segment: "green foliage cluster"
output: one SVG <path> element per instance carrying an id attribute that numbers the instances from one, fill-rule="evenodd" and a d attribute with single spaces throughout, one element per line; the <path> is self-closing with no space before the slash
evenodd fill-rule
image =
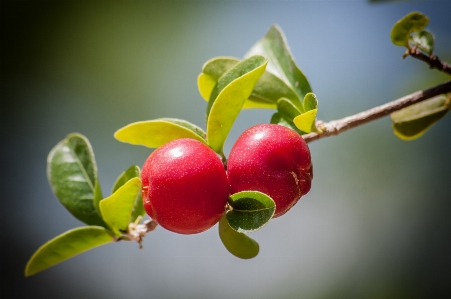
<path id="1" fill-rule="evenodd" d="M 451 98 L 444 95 L 438 96 L 395 112 L 390 115 L 393 122 L 393 127 L 395 135 L 404 140 L 412 140 L 417 138 L 424 134 L 431 126 L 445 115 L 451 107 Z M 429 55 L 432 55 L 434 48 L 434 35 L 429 31 L 425 29 L 429 22 L 429 18 L 423 14 L 418 12 L 413 12 L 408 14 L 397 22 L 393 27 L 390 36 L 392 41 L 395 45 L 408 48 L 405 56 L 409 55 L 409 51 L 416 48 Z"/>
<path id="2" fill-rule="evenodd" d="M 235 120 L 242 109 L 262 108 L 275 110 L 269 122 L 289 127 L 301 134 L 320 131 L 316 126 L 316 117 L 318 109 L 318 101 L 306 77 L 294 61 L 283 33 L 277 26 L 273 26 L 264 37 L 251 48 L 242 60 L 230 57 L 217 57 L 205 62 L 197 81 L 200 94 L 207 101 L 206 120 L 206 131 L 184 120 L 167 118 L 136 122 L 119 129 L 114 135 L 116 139 L 122 142 L 154 148 L 179 138 L 193 138 L 209 146 L 227 163 L 222 149 Z M 141 194 L 140 168 L 134 164 L 119 176 L 109 197 L 103 197 L 98 178 L 98 173 L 93 151 L 87 139 L 79 134 L 70 134 L 50 151 L 47 163 L 48 179 L 57 198 L 74 217 L 88 225 L 73 229 L 54 238 L 39 248 L 26 265 L 25 275 L 30 276 L 94 247 L 121 240 L 130 240 L 130 229 L 140 222 L 144 213 Z M 228 208 L 219 223 L 220 240 L 231 254 L 244 259 L 255 257 L 259 251 L 259 244 L 245 234 L 262 228 L 273 216 L 275 211 L 275 202 L 268 196 L 260 192 L 248 191 L 231 195 L 228 202 Z M 395 135 L 403 139 L 410 140 L 422 135 L 432 124 L 445 115 L 451 106 L 449 97 L 442 95 L 391 114 Z M 420 13 L 410 13 L 395 24 L 391 33 L 393 44 L 410 49 L 414 46 L 431 55 L 434 43 L 434 36 L 424 29 L 430 20 Z"/>
<path id="3" fill-rule="evenodd" d="M 47 166 L 48 179 L 57 198 L 75 218 L 87 224 L 87 226 L 73 229 L 62 234 L 47 242 L 37 250 L 27 263 L 24 274 L 28 277 L 76 255 L 92 248 L 125 238 L 129 224 L 141 219 L 144 213 L 140 189 L 140 170 L 138 166 L 133 165 L 119 176 L 113 187 L 111 196 L 103 198 L 98 178 L 98 173 L 93 151 L 89 142 L 85 137 L 79 134 L 70 134 L 53 148 L 48 155 Z"/>

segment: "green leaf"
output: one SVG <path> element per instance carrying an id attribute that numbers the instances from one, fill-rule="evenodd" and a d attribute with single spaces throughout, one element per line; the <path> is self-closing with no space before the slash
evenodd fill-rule
<path id="1" fill-rule="evenodd" d="M 142 193 L 140 192 L 138 192 L 135 202 L 133 206 L 132 213 L 130 218 L 130 222 L 134 222 L 139 216 L 144 216 L 145 214 L 145 212 L 143 204 Z"/>
<path id="2" fill-rule="evenodd" d="M 285 118 L 288 120 L 292 121 L 295 117 L 301 114 L 301 111 L 288 99 L 284 98 L 280 98 L 277 102 L 277 109 L 280 114 Z"/>
<path id="3" fill-rule="evenodd" d="M 257 256 L 259 252 L 259 246 L 257 242 L 251 238 L 242 233 L 237 232 L 231 228 L 227 220 L 225 214 L 219 222 L 219 235 L 222 242 L 225 247 L 230 253 L 239 258 L 244 259 L 249 259 L 253 258 Z"/>
<path id="4" fill-rule="evenodd" d="M 202 68 L 202 72 L 198 78 L 198 88 L 201 95 L 207 102 L 209 101 L 211 94 L 219 79 L 223 75 L 237 64 L 239 63 L 239 59 L 228 57 L 216 57 L 206 62 Z"/>
<path id="5" fill-rule="evenodd" d="M 35 274 L 83 252 L 108 243 L 114 240 L 110 233 L 105 228 L 96 226 L 87 226 L 70 230 L 54 238 L 43 245 L 35 252 L 28 262 L 25 269 L 25 276 L 30 276 Z"/>
<path id="6" fill-rule="evenodd" d="M 295 92 L 283 81 L 276 76 L 266 71 L 257 82 L 251 94 L 244 104 L 243 109 L 257 108 L 272 109 L 276 109 L 276 100 L 283 97 L 290 99 L 297 106 L 302 108 L 301 101 Z M 199 92 L 206 101 L 209 101 L 212 92 L 219 78 L 232 68 L 238 64 L 239 60 L 235 58 L 223 57 L 216 57 L 205 63 L 201 73 L 198 78 L 198 84 Z"/>
<path id="7" fill-rule="evenodd" d="M 88 140 L 84 136 L 75 133 L 69 135 L 55 146 L 50 152 L 47 159 L 47 175 L 52 189 L 54 193 L 59 200 L 74 217 L 89 225 L 95 225 L 106 226 L 96 208 L 94 200 L 99 193 L 96 192 L 97 170 L 93 152 Z"/>
<path id="8" fill-rule="evenodd" d="M 428 100 L 412 105 L 391 114 L 391 118 L 393 122 L 393 127 L 395 135 L 404 140 L 413 140 L 424 134 L 433 124 L 439 120 L 448 112 L 451 107 L 451 99 L 441 94 L 440 96 L 434 97 Z"/>
<path id="9" fill-rule="evenodd" d="M 241 62 L 221 77 L 214 89 L 211 95 L 207 108 L 207 140 L 210 147 L 218 153 L 221 153 L 224 143 L 231 128 L 246 100 L 250 95 L 255 84 L 264 71 L 268 62 L 263 56 L 255 56 Z"/>
<path id="10" fill-rule="evenodd" d="M 131 218 L 132 213 L 138 193 L 140 193 L 141 182 L 140 178 L 136 177 L 131 179 L 114 192 L 110 197 L 103 199 L 100 203 L 100 209 L 104 220 L 116 235 L 120 235 L 122 230 L 122 232 L 126 231 Z"/>
<path id="11" fill-rule="evenodd" d="M 202 98 L 208 102 L 211 94 L 217 82 L 214 78 L 206 74 L 202 73 L 198 75 L 198 81 L 197 79 L 199 93 L 201 94 Z"/>
<path id="12" fill-rule="evenodd" d="M 232 210 L 227 212 L 226 217 L 229 224 L 235 231 L 242 233 L 253 232 L 263 227 L 273 216 L 276 208 L 274 201 L 266 194 L 256 191 L 243 191 L 231 195 L 228 202 Z"/>
<path id="13" fill-rule="evenodd" d="M 101 189 L 99 180 L 97 179 L 95 183 L 94 190 L 94 202 L 93 200 L 94 206 L 98 214 L 101 215 L 100 208 L 99 209 L 99 204 L 100 202 L 103 198 L 102 190 Z"/>
<path id="14" fill-rule="evenodd" d="M 243 79 L 246 75 L 248 76 L 254 72 L 258 69 L 262 72 L 258 76 L 255 81 L 256 81 L 260 78 L 264 71 L 268 62 L 263 56 L 257 55 L 242 61 L 229 70 L 220 77 L 210 96 L 207 108 L 207 117 L 211 110 L 213 105 L 216 101 L 220 93 L 234 81 L 239 79 Z M 252 87 L 254 86 L 256 82 L 252 83 Z M 245 81 L 244 83 L 249 83 Z M 249 91 L 249 96 L 251 93 Z"/>
<path id="15" fill-rule="evenodd" d="M 301 131 L 297 128 L 292 120 L 289 120 L 284 117 L 278 112 L 272 115 L 270 122 L 272 124 L 276 124 L 284 126 L 293 130 L 297 132 L 302 135 L 302 134 L 306 133 Z"/>
<path id="16" fill-rule="evenodd" d="M 299 69 L 291 55 L 286 39 L 281 29 L 276 26 L 272 26 L 264 38 L 257 42 L 249 51 L 245 56 L 246 57 L 254 55 L 262 55 L 269 58 L 267 70 L 281 79 L 296 92 L 299 98 L 303 99 L 305 95 L 311 91 L 310 85 L 307 79 L 300 69 Z"/>
<path id="17" fill-rule="evenodd" d="M 318 101 L 316 95 L 313 93 L 308 93 L 304 98 L 303 103 L 305 113 L 306 112 L 312 110 L 318 109 Z"/>
<path id="18" fill-rule="evenodd" d="M 205 132 L 200 128 L 184 120 L 169 118 L 161 118 L 159 119 L 132 123 L 122 128 L 115 132 L 114 136 L 117 140 L 135 145 L 141 145 L 152 148 L 156 148 L 170 141 L 181 138 L 191 138 L 206 143 L 205 136 Z"/>
<path id="19" fill-rule="evenodd" d="M 297 128 L 306 133 L 311 133 L 309 132 L 315 131 L 316 127 L 315 126 L 315 121 L 317 112 L 317 108 L 306 112 L 300 115 L 293 119 L 293 121 Z"/>
<path id="20" fill-rule="evenodd" d="M 298 109 L 302 110 L 302 103 L 296 92 L 277 76 L 267 71 L 260 77 L 260 78 L 255 85 L 252 93 L 249 98 L 245 103 L 244 108 L 261 108 L 276 109 L 276 104 L 278 99 L 283 97 L 289 99 Z"/>
<path id="21" fill-rule="evenodd" d="M 202 68 L 202 73 L 203 73 L 210 76 L 216 81 L 218 81 L 224 74 L 237 65 L 240 61 L 239 59 L 231 57 L 216 57 L 212 59 L 211 59 L 204 64 Z"/>
<path id="22" fill-rule="evenodd" d="M 303 102 L 304 110 L 305 112 L 297 116 L 293 119 L 293 123 L 298 129 L 304 133 L 309 133 L 313 131 L 316 131 L 316 127 L 315 123 L 317 112 L 318 106 L 318 102 L 315 94 L 309 92 L 304 98 Z"/>
<path id="23" fill-rule="evenodd" d="M 140 169 L 137 165 L 133 165 L 119 175 L 114 184 L 112 190 L 112 194 L 131 179 L 136 177 L 140 177 L 140 173 L 141 173 Z"/>
<path id="24" fill-rule="evenodd" d="M 420 32 L 416 32 L 412 33 L 409 39 L 409 44 L 413 47 L 417 47 L 431 56 L 434 48 L 434 35 L 430 32 L 426 30 L 424 30 Z"/>
<path id="25" fill-rule="evenodd" d="M 418 12 L 411 12 L 401 19 L 395 23 L 391 31 L 390 37 L 393 43 L 398 46 L 404 46 L 409 48 L 409 37 L 412 32 L 417 32 L 422 31 L 428 24 L 429 20 L 430 19 L 423 14 Z"/>
<path id="26" fill-rule="evenodd" d="M 127 182 L 131 179 L 137 177 L 139 178 L 141 174 L 140 168 L 136 165 L 133 165 L 130 167 L 119 176 L 115 183 L 113 187 L 112 194 L 116 191 Z M 130 220 L 130 222 L 134 222 L 138 216 L 143 216 L 145 213 L 143 205 L 141 192 L 138 192 L 133 208 L 133 211 Z"/>

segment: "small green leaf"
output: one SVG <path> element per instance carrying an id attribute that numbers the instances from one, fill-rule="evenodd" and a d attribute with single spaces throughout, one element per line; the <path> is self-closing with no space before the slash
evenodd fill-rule
<path id="1" fill-rule="evenodd" d="M 53 191 L 58 199 L 74 217 L 89 225 L 95 225 L 106 226 L 96 208 L 95 201 L 99 195 L 99 190 L 96 191 L 97 173 L 97 168 L 91 146 L 88 141 L 83 135 L 74 133 L 69 135 L 55 146 L 50 152 L 47 159 L 47 176 Z"/>
<path id="2" fill-rule="evenodd" d="M 404 140 L 413 140 L 424 134 L 432 125 L 443 117 L 451 108 L 451 99 L 441 94 L 440 96 L 434 97 L 428 100 L 412 105 L 391 114 L 391 118 L 393 122 L 393 127 L 395 135 Z"/>
<path id="3" fill-rule="evenodd" d="M 306 112 L 311 110 L 318 109 L 318 101 L 316 95 L 313 93 L 308 93 L 304 98 L 303 103 L 305 113 Z"/>
<path id="4" fill-rule="evenodd" d="M 274 201 L 266 194 L 256 191 L 244 191 L 233 194 L 229 198 L 229 204 L 233 210 L 227 212 L 226 217 L 229 224 L 235 231 L 242 233 L 253 232 L 263 227 L 273 216 L 276 208 Z"/>
<path id="5" fill-rule="evenodd" d="M 304 98 L 303 102 L 304 110 L 305 112 L 293 119 L 293 122 L 296 127 L 303 132 L 308 133 L 313 132 L 311 131 L 316 131 L 316 127 L 315 122 L 317 113 L 318 105 L 318 101 L 316 95 L 312 93 L 308 93 Z"/>
<path id="6" fill-rule="evenodd" d="M 206 143 L 205 136 L 205 132 L 200 128 L 184 120 L 169 118 L 161 118 L 159 119 L 132 123 L 122 128 L 115 132 L 114 136 L 117 140 L 135 145 L 141 145 L 152 148 L 156 148 L 170 141 L 181 138 L 191 138 Z"/>
<path id="7" fill-rule="evenodd" d="M 237 64 L 239 63 L 239 59 L 228 57 L 216 57 L 206 62 L 202 68 L 202 72 L 198 78 L 198 88 L 201 95 L 207 102 L 209 101 L 211 94 L 219 79 L 223 75 Z"/>
<path id="8" fill-rule="evenodd" d="M 275 75 L 267 71 L 260 77 L 260 78 L 255 85 L 252 93 L 249 98 L 245 103 L 244 108 L 261 108 L 276 109 L 276 103 L 279 98 L 286 98 L 290 100 L 298 109 L 302 110 L 302 104 L 300 99 L 294 90 L 289 86 L 281 79 Z"/>
<path id="9" fill-rule="evenodd" d="M 254 55 L 262 55 L 269 58 L 267 70 L 281 79 L 296 92 L 299 98 L 303 99 L 305 95 L 311 91 L 310 85 L 307 79 L 300 69 L 299 69 L 291 55 L 286 39 L 281 29 L 276 26 L 272 26 L 264 38 L 257 42 L 249 51 L 245 56 L 246 57 Z"/>
<path id="10" fill-rule="evenodd" d="M 137 165 L 133 165 L 130 167 L 119 176 L 115 183 L 113 187 L 112 194 L 116 191 L 127 182 L 131 179 L 137 177 L 139 178 L 141 173 L 140 169 Z M 132 216 L 131 214 L 130 222 L 134 222 L 138 216 L 143 216 L 145 213 L 143 205 L 141 192 L 138 192 L 133 209 Z"/>
<path id="11" fill-rule="evenodd" d="M 317 108 L 306 112 L 300 115 L 293 119 L 293 121 L 297 128 L 306 133 L 309 133 L 315 130 L 315 121 L 317 112 Z"/>
<path id="12" fill-rule="evenodd" d="M 409 48 L 409 37 L 412 32 L 417 32 L 422 31 L 428 24 L 429 20 L 430 19 L 423 14 L 418 12 L 411 12 L 401 19 L 395 23 L 391 31 L 390 37 L 393 43 L 398 46 L 404 46 Z"/>
<path id="13" fill-rule="evenodd" d="M 136 177 L 131 179 L 123 185 L 109 197 L 104 199 L 100 203 L 100 209 L 104 220 L 116 235 L 120 235 L 122 231 L 126 231 L 131 218 L 132 213 L 136 198 L 140 190 L 141 182 L 140 178 Z"/>
<path id="14" fill-rule="evenodd" d="M 257 256 L 259 252 L 259 246 L 257 242 L 251 238 L 242 233 L 237 232 L 231 228 L 227 220 L 225 214 L 221 219 L 219 223 L 219 235 L 222 242 L 225 247 L 230 253 L 239 258 L 244 259 L 249 259 L 253 258 Z"/>
<path id="15" fill-rule="evenodd" d="M 431 56 L 434 48 L 434 35 L 430 32 L 426 30 L 424 30 L 420 32 L 416 32 L 412 33 L 409 39 L 409 42 L 412 47 L 417 47 Z"/>
<path id="16" fill-rule="evenodd" d="M 70 230 L 54 238 L 43 245 L 35 252 L 28 262 L 25 269 L 25 276 L 30 276 L 86 251 L 113 241 L 113 237 L 105 228 L 96 226 L 87 226 Z"/>
<path id="17" fill-rule="evenodd" d="M 256 82 L 264 72 L 268 61 L 263 56 L 255 56 L 241 62 L 221 77 L 214 89 L 210 97 L 207 108 L 207 140 L 210 147 L 218 153 L 222 152 L 223 145 L 232 126 L 243 106 L 245 101 L 249 97 Z"/>
<path id="18" fill-rule="evenodd" d="M 140 173 L 141 173 L 140 169 L 137 165 L 133 165 L 119 175 L 114 184 L 112 190 L 112 194 L 131 179 L 136 177 L 140 177 Z"/>
<path id="19" fill-rule="evenodd" d="M 276 124 L 284 126 L 293 130 L 297 132 L 302 135 L 302 134 L 306 133 L 301 131 L 297 128 L 292 120 L 291 121 L 282 116 L 282 115 L 278 112 L 272 115 L 270 122 L 272 124 Z"/>
<path id="20" fill-rule="evenodd" d="M 280 98 L 277 102 L 277 109 L 280 114 L 286 119 L 291 121 L 296 117 L 301 114 L 301 111 L 288 99 L 284 98 Z"/>

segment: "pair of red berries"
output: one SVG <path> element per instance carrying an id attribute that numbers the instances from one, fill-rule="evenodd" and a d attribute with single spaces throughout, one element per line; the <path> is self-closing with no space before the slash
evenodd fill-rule
<path id="1" fill-rule="evenodd" d="M 192 234 L 204 231 L 216 224 L 224 213 L 229 195 L 241 191 L 260 191 L 270 196 L 276 204 L 275 217 L 283 215 L 305 194 L 310 190 L 312 174 L 311 156 L 307 145 L 300 135 L 291 129 L 279 125 L 265 124 L 252 127 L 243 133 L 232 148 L 227 165 L 227 173 L 217 154 L 206 145 L 193 139 L 177 139 L 166 144 L 154 151 L 145 162 L 142 172 L 142 188 L 144 207 L 148 215 L 163 227 L 171 231 L 183 234 Z"/>

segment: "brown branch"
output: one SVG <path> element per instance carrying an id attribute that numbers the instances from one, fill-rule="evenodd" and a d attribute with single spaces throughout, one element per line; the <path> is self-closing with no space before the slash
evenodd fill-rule
<path id="1" fill-rule="evenodd" d="M 317 126 L 320 132 L 310 133 L 303 136 L 304 140 L 308 143 L 322 138 L 337 135 L 350 129 L 383 117 L 413 104 L 420 102 L 438 95 L 451 92 L 451 81 L 447 81 L 447 82 L 425 90 L 418 91 L 380 106 L 337 120 L 334 120 L 327 123 L 319 122 L 318 121 Z"/>
<path id="2" fill-rule="evenodd" d="M 447 63 L 440 60 L 437 56 L 433 55 L 429 56 L 420 51 L 417 47 L 413 47 L 415 48 L 408 49 L 405 55 L 405 56 L 409 56 L 409 55 L 415 58 L 425 62 L 429 65 L 431 69 L 437 69 L 449 75 L 451 75 L 451 65 Z"/>

